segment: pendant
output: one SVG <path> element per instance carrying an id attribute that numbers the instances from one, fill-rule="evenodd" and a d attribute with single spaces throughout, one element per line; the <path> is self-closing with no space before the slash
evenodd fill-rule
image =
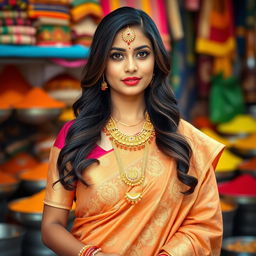
<path id="1" fill-rule="evenodd" d="M 145 178 L 143 174 L 142 176 L 142 173 L 139 168 L 134 167 L 125 171 L 121 176 L 122 181 L 126 184 L 130 186 L 134 186 L 142 184 Z"/>
<path id="2" fill-rule="evenodd" d="M 126 200 L 130 203 L 133 204 L 137 204 L 142 198 L 142 193 L 138 192 L 127 192 L 125 196 Z"/>

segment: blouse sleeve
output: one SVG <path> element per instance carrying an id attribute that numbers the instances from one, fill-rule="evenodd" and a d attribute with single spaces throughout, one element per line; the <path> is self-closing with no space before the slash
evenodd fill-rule
<path id="1" fill-rule="evenodd" d="M 63 127 L 59 133 L 53 146 L 50 153 L 48 175 L 46 189 L 46 193 L 44 201 L 45 204 L 51 206 L 59 208 L 66 209 L 70 210 L 72 207 L 73 201 L 75 194 L 75 190 L 72 191 L 66 190 L 60 182 L 58 182 L 54 184 L 59 178 L 59 174 L 57 168 L 57 161 L 61 148 L 64 146 L 65 142 L 65 138 L 68 129 L 71 124 L 68 121 Z"/>
<path id="2" fill-rule="evenodd" d="M 73 123 L 75 121 L 68 121 L 70 122 L 66 122 L 63 126 L 58 134 L 54 143 L 54 146 L 60 149 L 62 149 L 64 147 L 65 143 L 66 136 L 68 131 L 70 127 Z"/>

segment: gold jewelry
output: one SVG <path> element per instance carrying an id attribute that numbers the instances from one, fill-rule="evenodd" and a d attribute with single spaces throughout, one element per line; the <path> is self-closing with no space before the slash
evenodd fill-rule
<path id="1" fill-rule="evenodd" d="M 93 246 L 91 245 L 84 245 L 86 246 L 82 247 L 78 254 L 78 256 L 82 256 L 85 251 L 89 248 Z"/>
<path id="2" fill-rule="evenodd" d="M 104 78 L 104 73 L 103 75 L 103 79 L 101 85 L 101 89 L 102 91 L 106 91 L 108 88 L 108 86 Z"/>
<path id="3" fill-rule="evenodd" d="M 125 29 L 126 30 L 122 32 L 121 37 L 122 35 L 122 39 L 125 43 L 126 42 L 129 46 L 131 42 L 135 40 L 136 36 L 136 35 L 133 29 L 132 30 L 129 26 Z"/>
<path id="4" fill-rule="evenodd" d="M 115 122 L 112 117 L 111 117 L 109 121 L 103 130 L 103 131 L 117 147 L 122 148 L 126 150 L 134 150 L 134 151 L 142 149 L 145 147 L 146 143 L 151 143 L 154 137 L 155 133 L 154 128 L 150 120 L 148 113 L 146 113 L 145 117 L 145 121 L 142 129 L 138 134 L 134 135 L 127 135 L 122 133 L 117 127 Z"/>
<path id="5" fill-rule="evenodd" d="M 119 168 L 120 177 L 122 181 L 123 182 L 127 185 L 132 187 L 140 185 L 144 182 L 145 178 L 145 172 L 147 164 L 149 152 L 149 143 L 146 143 L 144 151 L 141 171 L 140 169 L 135 167 L 131 167 L 130 169 L 125 170 L 121 159 L 119 150 L 116 146 L 115 143 L 112 143 Z M 125 197 L 128 202 L 132 204 L 135 204 L 139 202 L 142 198 L 142 191 L 140 192 L 126 192 Z"/>
<path id="6" fill-rule="evenodd" d="M 112 117 L 115 122 L 118 123 L 122 124 L 124 126 L 129 127 L 133 127 L 139 125 L 142 121 L 146 120 L 144 118 L 137 123 L 135 124 L 127 124 L 122 122 L 118 120 L 113 117 Z"/>

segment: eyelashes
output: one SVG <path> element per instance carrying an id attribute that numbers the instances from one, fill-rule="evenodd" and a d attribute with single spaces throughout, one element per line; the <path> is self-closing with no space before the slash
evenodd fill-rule
<path id="1" fill-rule="evenodd" d="M 120 52 L 114 52 L 110 54 L 110 58 L 114 60 L 120 61 L 124 59 L 125 57 L 126 56 L 122 53 Z M 140 51 L 136 53 L 136 58 L 141 59 L 142 59 L 142 60 L 147 58 L 150 54 L 150 52 L 148 51 Z"/>

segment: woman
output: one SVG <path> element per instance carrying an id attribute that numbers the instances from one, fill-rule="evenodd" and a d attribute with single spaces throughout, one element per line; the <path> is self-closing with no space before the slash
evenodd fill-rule
<path id="1" fill-rule="evenodd" d="M 103 19 L 96 30 L 82 81 L 82 95 L 74 105 L 76 119 L 65 124 L 61 130 L 51 151 L 49 172 L 42 226 L 42 235 L 44 243 L 59 255 L 65 256 L 104 255 L 148 255 L 197 256 L 208 255 L 219 255 L 221 246 L 222 230 L 221 214 L 214 170 L 224 146 L 208 137 L 180 118 L 176 101 L 167 80 L 170 69 L 169 59 L 155 24 L 147 14 L 142 11 L 124 6 L 112 12 Z M 72 202 L 76 201 L 75 218 L 71 233 L 65 229 Z"/>

